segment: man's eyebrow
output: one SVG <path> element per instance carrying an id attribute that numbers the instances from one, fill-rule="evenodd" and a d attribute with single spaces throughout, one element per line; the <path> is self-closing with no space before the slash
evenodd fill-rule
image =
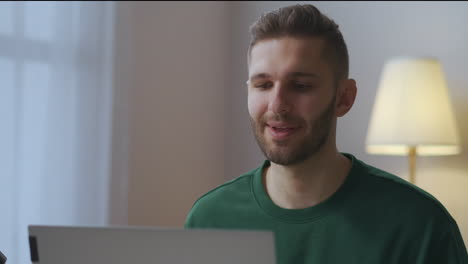
<path id="1" fill-rule="evenodd" d="M 319 78 L 319 75 L 315 74 L 316 73 L 300 72 L 292 72 L 287 74 L 288 77 L 310 77 Z"/>
<path id="2" fill-rule="evenodd" d="M 263 79 L 271 77 L 269 74 L 263 73 L 258 73 L 260 74 L 256 74 L 250 77 L 249 80 L 250 81 L 252 81 L 258 79 Z"/>
<path id="3" fill-rule="evenodd" d="M 319 78 L 319 75 L 315 74 L 316 73 L 300 72 L 291 72 L 286 75 L 290 78 L 293 77 L 308 77 Z M 269 74 L 265 73 L 259 73 L 250 77 L 247 81 L 247 83 L 252 82 L 259 79 L 264 79 L 272 77 Z"/>
<path id="4" fill-rule="evenodd" d="M 300 72 L 291 72 L 286 75 L 289 77 L 310 77 L 319 78 L 319 75 L 315 74 L 316 73 Z M 260 74 L 255 74 L 248 79 L 252 81 L 258 79 L 263 79 L 271 77 L 269 74 L 265 73 L 258 73 Z"/>

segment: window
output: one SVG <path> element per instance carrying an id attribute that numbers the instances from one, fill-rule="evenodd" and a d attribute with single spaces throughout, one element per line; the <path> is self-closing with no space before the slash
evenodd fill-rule
<path id="1" fill-rule="evenodd" d="M 108 198 L 112 103 L 112 52 L 114 4 L 110 2 L 0 2 L 0 208 L 0 249 L 8 258 L 8 264 L 30 263 L 27 226 L 31 224 L 76 225 L 105 225 L 108 221 Z"/>

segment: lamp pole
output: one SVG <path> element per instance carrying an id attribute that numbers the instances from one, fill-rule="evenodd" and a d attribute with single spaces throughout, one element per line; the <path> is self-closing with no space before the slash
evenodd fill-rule
<path id="1" fill-rule="evenodd" d="M 416 161 L 416 146 L 410 146 L 409 149 L 408 157 L 409 165 L 409 179 L 410 183 L 415 184 L 416 184 L 415 179 Z"/>

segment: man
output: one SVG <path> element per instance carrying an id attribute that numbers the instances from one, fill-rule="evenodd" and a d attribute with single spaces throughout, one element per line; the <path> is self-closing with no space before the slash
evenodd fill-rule
<path id="1" fill-rule="evenodd" d="M 248 54 L 248 106 L 253 132 L 260 147 L 267 159 L 260 167 L 222 185 L 206 194 L 197 200 L 187 218 L 186 228 L 206 228 L 272 230 L 275 235 L 278 264 L 325 263 L 409 263 L 413 264 L 468 263 L 467 252 L 456 223 L 440 202 L 424 191 L 395 176 L 366 164 L 350 154 L 338 152 L 336 146 L 336 120 L 350 110 L 354 102 L 357 90 L 355 81 L 348 78 L 348 54 L 346 45 L 336 24 L 312 5 L 297 5 L 284 8 L 265 14 L 251 27 L 252 39 Z"/>

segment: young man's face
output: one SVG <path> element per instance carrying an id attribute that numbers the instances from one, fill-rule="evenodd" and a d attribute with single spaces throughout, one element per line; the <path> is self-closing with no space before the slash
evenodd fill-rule
<path id="1" fill-rule="evenodd" d="M 264 40 L 259 42 L 252 48 L 249 65 L 248 100 L 248 107 L 253 131 L 257 141 L 264 154 L 272 162 L 283 165 L 292 165 L 303 161 L 319 151 L 326 143 L 330 134 L 335 128 L 335 84 L 333 72 L 329 63 L 321 57 L 323 40 L 316 38 L 296 38 L 284 37 L 284 38 Z"/>

